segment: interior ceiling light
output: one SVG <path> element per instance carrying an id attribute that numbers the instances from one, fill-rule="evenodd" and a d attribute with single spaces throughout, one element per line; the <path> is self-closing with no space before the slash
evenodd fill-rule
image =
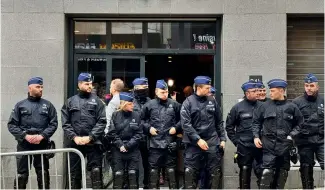
<path id="1" fill-rule="evenodd" d="M 167 57 L 170 59 L 173 57 L 169 56 Z"/>
<path id="2" fill-rule="evenodd" d="M 174 84 L 174 80 L 172 79 L 168 79 L 167 83 L 169 87 L 172 87 Z"/>
<path id="3" fill-rule="evenodd" d="M 73 32 L 78 33 L 81 31 L 76 30 Z"/>
<path id="4" fill-rule="evenodd" d="M 172 62 L 170 59 L 168 62 Z"/>

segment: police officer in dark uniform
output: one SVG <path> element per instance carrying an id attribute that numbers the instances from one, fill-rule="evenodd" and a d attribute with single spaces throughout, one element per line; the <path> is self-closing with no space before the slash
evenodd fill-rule
<path id="1" fill-rule="evenodd" d="M 119 94 L 120 100 L 120 106 L 119 110 L 113 113 L 110 125 L 109 131 L 109 135 L 113 138 L 113 142 L 114 146 L 112 150 L 113 156 L 113 168 L 114 176 L 113 189 L 123 189 L 124 174 L 124 170 L 128 172 L 128 178 L 127 180 L 129 189 L 139 189 L 138 179 L 140 154 L 139 146 L 140 140 L 142 137 L 143 131 L 140 125 L 141 123 L 140 115 L 141 113 L 133 111 L 134 106 L 133 102 L 134 96 L 130 93 L 122 92 Z"/>
<path id="2" fill-rule="evenodd" d="M 227 117 L 226 124 L 226 129 L 228 137 L 237 148 L 237 162 L 240 169 L 239 178 L 240 189 L 250 189 L 251 177 L 251 173 L 253 165 L 253 161 L 255 160 L 257 164 L 255 170 L 256 177 L 259 179 L 261 174 L 262 154 L 262 150 L 258 148 L 254 145 L 254 139 L 251 126 L 252 124 L 253 111 L 262 103 L 257 100 L 257 95 L 258 91 L 256 83 L 253 81 L 249 81 L 244 83 L 241 87 L 245 95 L 244 100 L 240 102 L 233 106 L 229 113 Z"/>
<path id="3" fill-rule="evenodd" d="M 92 76 L 88 73 L 81 73 L 78 78 L 79 93 L 76 95 L 69 98 L 61 110 L 62 119 L 62 126 L 65 136 L 70 140 L 66 147 L 75 148 L 82 152 L 87 158 L 87 170 L 91 172 L 92 189 L 98 189 L 102 188 L 102 160 L 103 156 L 101 148 L 101 139 L 103 136 L 107 121 L 106 122 L 105 103 L 98 97 L 91 93 L 92 89 Z M 81 172 L 80 159 L 77 154 L 70 154 L 71 185 L 72 189 L 81 189 Z"/>
<path id="4" fill-rule="evenodd" d="M 305 94 L 293 100 L 293 102 L 298 106 L 304 117 L 304 122 L 302 125 L 301 133 L 301 137 L 295 141 L 295 142 L 298 147 L 298 152 L 300 156 L 300 168 L 301 178 L 302 184 L 304 189 L 314 189 L 313 168 L 315 164 L 314 159 L 315 154 L 320 165 L 322 170 L 324 170 L 324 99 L 318 92 L 319 88 L 318 84 L 318 80 L 314 74 L 308 74 L 304 80 L 305 84 Z"/>
<path id="5" fill-rule="evenodd" d="M 209 187 L 209 178 L 207 178 L 208 174 L 207 168 L 204 168 L 204 169 L 200 171 L 200 187 L 198 188 L 203 189 L 205 189 Z M 211 86 L 210 91 L 208 94 L 208 96 L 210 96 L 214 98 L 215 98 L 216 89 L 215 88 Z M 223 156 L 224 153 L 222 148 L 217 148 L 217 154 L 218 156 L 221 155 Z M 220 146 L 220 141 L 218 141 L 217 146 Z"/>
<path id="6" fill-rule="evenodd" d="M 144 132 L 149 135 L 149 163 L 150 171 L 149 182 L 150 188 L 158 188 L 159 174 L 159 169 L 166 167 L 167 174 L 167 178 L 169 185 L 169 189 L 174 189 L 178 188 L 176 180 L 176 163 L 177 151 L 176 134 L 181 131 L 180 120 L 180 111 L 181 105 L 172 99 L 168 98 L 168 86 L 164 80 L 158 80 L 156 84 L 155 94 L 156 92 L 156 98 L 151 100 L 143 106 L 141 117 L 143 124 Z"/>
<path id="7" fill-rule="evenodd" d="M 259 91 L 258 96 L 259 101 L 264 102 L 268 101 L 270 99 L 266 97 L 266 88 L 262 81 L 257 81 L 256 84 L 257 82 L 258 93 Z"/>
<path id="8" fill-rule="evenodd" d="M 221 159 L 222 155 L 218 152 L 219 146 L 217 146 L 219 140 L 221 141 L 220 146 L 224 149 L 226 139 L 223 124 L 221 110 L 216 100 L 212 97 L 208 95 L 210 91 L 211 83 L 211 78 L 206 76 L 199 76 L 194 79 L 195 85 L 195 93 L 187 98 L 183 103 L 181 111 L 181 123 L 184 131 L 183 140 L 185 144 L 185 158 L 184 162 L 185 168 L 185 189 L 196 189 L 198 180 L 197 177 L 200 171 L 206 168 L 208 172 L 206 177 L 208 181 L 206 189 L 207 188 L 217 189 L 220 183 L 222 175 L 221 164 Z"/>
<path id="9" fill-rule="evenodd" d="M 269 188 L 283 189 L 285 185 L 288 176 L 288 172 L 290 169 L 290 151 L 293 145 L 293 139 L 297 138 L 300 132 L 300 127 L 303 121 L 303 117 L 297 106 L 293 103 L 288 101 L 287 100 L 284 94 L 287 86 L 287 82 L 280 79 L 274 79 L 267 82 L 270 90 L 270 96 L 271 100 L 264 103 L 256 109 L 254 110 L 252 127 L 254 138 L 254 142 L 257 148 L 262 148 L 263 154 L 263 159 L 262 168 L 263 170 L 260 185 L 260 189 L 271 189 Z"/>
<path id="10" fill-rule="evenodd" d="M 141 114 L 141 111 L 145 103 L 146 103 L 151 100 L 150 99 L 149 97 L 148 79 L 144 77 L 140 77 L 142 78 L 137 78 L 133 80 L 134 89 L 133 87 L 134 97 L 135 97 L 133 103 L 134 103 L 134 107 L 133 111 Z M 148 139 L 147 135 L 143 135 L 143 138 L 141 138 L 140 145 L 140 150 L 142 159 L 143 171 L 143 181 L 144 189 L 148 189 L 149 179 L 148 181 L 149 170 L 149 166 L 148 159 L 149 155 L 148 150 Z M 140 175 L 140 179 L 141 179 L 142 175 L 141 173 Z"/>
<path id="11" fill-rule="evenodd" d="M 55 132 L 58 124 L 57 119 L 57 113 L 55 108 L 51 102 L 42 98 L 43 84 L 43 79 L 40 77 L 33 77 L 28 82 L 28 98 L 17 103 L 12 112 L 8 122 L 8 127 L 9 131 L 15 138 L 18 142 L 17 151 L 25 151 L 42 150 L 47 149 L 50 138 Z M 28 181 L 29 174 L 28 167 L 28 155 L 18 156 L 17 161 L 18 185 L 18 189 L 26 189 L 26 185 Z M 36 172 L 39 189 L 43 189 L 42 170 L 42 164 L 41 155 L 34 155 L 34 165 Z M 49 162 L 47 157 L 43 155 L 44 171 L 44 181 L 45 189 L 50 189 Z M 14 189 L 16 189 L 16 178 L 14 184 Z"/>

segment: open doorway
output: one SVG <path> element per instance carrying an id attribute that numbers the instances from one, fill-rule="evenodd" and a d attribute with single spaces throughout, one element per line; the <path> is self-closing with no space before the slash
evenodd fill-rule
<path id="1" fill-rule="evenodd" d="M 170 56 L 166 55 L 151 55 L 146 57 L 145 74 L 149 81 L 150 93 L 150 97 L 153 98 L 154 96 L 154 91 L 157 79 L 164 79 L 167 83 L 168 79 L 172 79 L 174 82 L 173 86 L 169 87 L 170 92 L 174 91 L 178 93 L 176 97 L 178 102 L 182 103 L 185 99 L 184 95 L 183 90 L 186 86 L 193 86 L 194 81 L 193 81 L 196 76 L 201 75 L 210 76 L 213 80 L 214 72 L 214 66 L 213 55 L 174 55 Z"/>

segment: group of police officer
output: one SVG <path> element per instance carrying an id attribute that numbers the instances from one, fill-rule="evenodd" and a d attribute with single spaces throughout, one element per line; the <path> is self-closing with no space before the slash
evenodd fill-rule
<path id="1" fill-rule="evenodd" d="M 75 148 L 81 151 L 87 158 L 87 170 L 91 172 L 92 189 L 103 189 L 102 174 L 103 153 L 110 150 L 113 156 L 113 160 L 111 164 L 114 174 L 113 188 L 117 189 L 126 188 L 135 189 L 139 187 L 139 166 L 142 158 L 142 166 L 144 170 L 143 182 L 144 188 L 159 188 L 159 173 L 162 168 L 166 169 L 169 188 L 175 189 L 180 187 L 179 181 L 184 181 L 184 189 L 196 189 L 200 180 L 200 188 L 215 189 L 220 187 L 222 176 L 221 162 L 226 140 L 226 132 L 229 138 L 237 148 L 236 158 L 240 169 L 239 182 L 241 189 L 249 189 L 252 168 L 258 179 L 258 187 L 263 188 L 284 188 L 290 166 L 291 149 L 296 145 L 300 156 L 300 165 L 301 179 L 304 189 L 313 189 L 313 179 L 314 153 L 322 169 L 324 169 L 324 98 L 318 94 L 318 79 L 312 74 L 307 75 L 305 79 L 305 94 L 291 102 L 286 99 L 285 92 L 287 82 L 280 79 L 269 80 L 270 99 L 264 97 L 266 90 L 262 82 L 249 81 L 243 84 L 244 99 L 233 107 L 228 114 L 226 124 L 226 131 L 223 127 L 222 113 L 218 104 L 211 92 L 211 78 L 204 76 L 199 76 L 194 79 L 195 92 L 181 104 L 168 97 L 168 86 L 164 80 L 157 80 L 155 90 L 156 97 L 152 100 L 148 96 L 148 78 L 137 78 L 133 81 L 134 89 L 130 92 L 121 92 L 121 85 L 119 81 L 112 81 L 110 91 L 114 96 L 106 107 L 100 98 L 92 93 L 92 76 L 88 73 L 81 73 L 78 78 L 78 94 L 69 98 L 62 107 L 61 112 L 62 127 L 67 140 L 66 147 Z M 42 98 L 43 78 L 35 77 L 28 81 L 28 98 L 17 103 L 11 114 L 8 124 L 8 128 L 18 142 L 17 151 L 36 150 L 42 150 L 48 148 L 50 138 L 55 132 L 57 128 L 57 114 L 53 105 L 48 101 Z M 81 177 L 80 158 L 75 154 L 70 154 L 71 185 L 73 189 L 81 189 Z M 18 178 L 18 189 L 25 189 L 28 181 L 28 156 L 21 156 L 17 158 Z M 183 180 L 179 180 L 176 170 L 177 151 L 184 146 L 184 168 L 185 176 Z M 34 163 L 39 188 L 43 188 L 41 159 L 41 155 L 34 155 Z M 49 157 L 43 156 L 45 189 L 50 189 L 49 164 Z M 177 142 L 182 133 L 182 143 Z"/>
<path id="2" fill-rule="evenodd" d="M 315 154 L 322 170 L 324 170 L 324 98 L 318 94 L 319 87 L 317 77 L 312 74 L 308 74 L 304 80 L 304 85 L 305 91 L 303 95 L 298 97 L 292 101 L 288 101 L 285 95 L 285 90 L 287 87 L 287 82 L 280 79 L 273 79 L 268 82 L 270 93 L 270 99 L 264 97 L 265 87 L 261 81 L 256 82 L 252 81 L 248 81 L 241 86 L 245 96 L 243 100 L 232 107 L 226 121 L 226 129 L 228 137 L 237 148 L 236 160 L 240 169 L 239 178 L 240 189 L 250 189 L 251 175 L 252 168 L 258 180 L 257 185 L 262 189 L 271 189 L 269 188 L 283 189 L 285 185 L 290 167 L 290 160 L 295 157 L 293 149 L 297 145 L 300 158 L 300 169 L 302 185 L 304 189 L 314 189 L 313 178 L 314 156 Z"/>

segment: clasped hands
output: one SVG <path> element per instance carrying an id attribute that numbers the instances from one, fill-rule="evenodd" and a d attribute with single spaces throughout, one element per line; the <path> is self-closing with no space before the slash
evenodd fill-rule
<path id="1" fill-rule="evenodd" d="M 73 139 L 74 141 L 77 145 L 85 145 L 89 143 L 91 141 L 90 136 L 86 136 L 82 137 L 77 136 Z"/>
<path id="2" fill-rule="evenodd" d="M 40 144 L 40 142 L 45 138 L 41 135 L 26 135 L 25 138 L 25 140 L 29 142 L 31 144 Z"/>
<path id="3" fill-rule="evenodd" d="M 152 136 L 154 136 L 158 135 L 158 132 L 156 128 L 152 127 L 151 126 L 149 131 Z M 172 135 L 176 134 L 176 128 L 175 127 L 171 127 L 169 131 L 169 134 Z"/>

